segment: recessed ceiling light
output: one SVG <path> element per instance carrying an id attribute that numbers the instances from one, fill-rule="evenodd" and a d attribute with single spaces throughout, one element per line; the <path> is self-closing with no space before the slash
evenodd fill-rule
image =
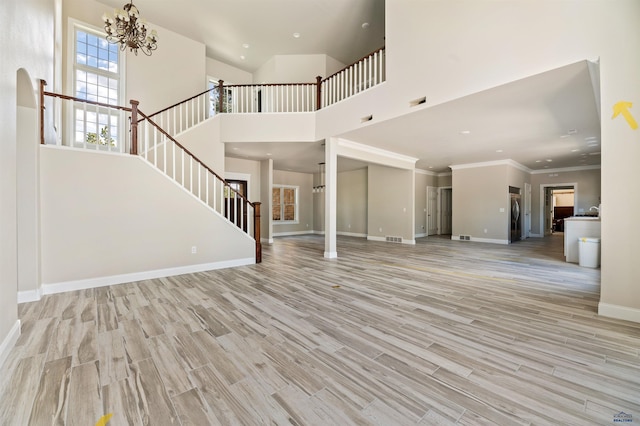
<path id="1" fill-rule="evenodd" d="M 536 160 L 536 163 L 538 163 L 542 162 L 542 160 Z"/>
<path id="2" fill-rule="evenodd" d="M 268 156 L 272 156 L 272 154 L 270 153 L 265 154 Z"/>
<path id="3" fill-rule="evenodd" d="M 241 60 L 245 60 L 247 58 L 243 55 L 241 55 L 240 58 Z"/>
<path id="4" fill-rule="evenodd" d="M 585 141 L 594 141 L 598 139 L 598 138 L 594 136 L 589 136 L 591 137 L 587 137 L 586 136 Z"/>
<path id="5" fill-rule="evenodd" d="M 571 152 L 578 152 L 581 150 L 577 149 L 572 149 Z"/>
<path id="6" fill-rule="evenodd" d="M 361 29 L 365 29 L 369 28 L 370 24 L 368 22 L 364 22 L 365 23 L 362 23 L 361 27 L 363 28 Z"/>
<path id="7" fill-rule="evenodd" d="M 559 137 L 561 138 L 567 138 L 571 135 L 568 134 L 564 134 Z"/>
<path id="8" fill-rule="evenodd" d="M 496 150 L 497 153 L 501 153 L 504 151 L 501 149 Z"/>
<path id="9" fill-rule="evenodd" d="M 429 169 L 433 169 L 433 166 L 429 166 Z"/>
<path id="10" fill-rule="evenodd" d="M 570 135 L 576 134 L 578 132 L 577 129 L 569 129 L 567 133 Z"/>
<path id="11" fill-rule="evenodd" d="M 546 162 L 551 162 L 554 160 L 550 159 L 546 159 Z"/>
<path id="12" fill-rule="evenodd" d="M 233 150 L 239 150 L 239 148 L 238 147 L 234 147 Z"/>
<path id="13" fill-rule="evenodd" d="M 251 46 L 249 44 L 245 43 L 241 46 L 244 48 L 247 49 Z"/>
<path id="14" fill-rule="evenodd" d="M 294 34 L 293 32 L 293 37 L 296 38 L 300 38 L 301 34 L 297 32 L 295 32 Z"/>
<path id="15" fill-rule="evenodd" d="M 467 135 L 471 133 L 469 130 L 464 130 L 459 132 L 461 133 L 459 134 Z"/>

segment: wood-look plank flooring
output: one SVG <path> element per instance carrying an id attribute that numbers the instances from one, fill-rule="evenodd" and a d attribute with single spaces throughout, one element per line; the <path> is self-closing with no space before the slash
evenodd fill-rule
<path id="1" fill-rule="evenodd" d="M 317 236 L 286 237 L 265 248 L 263 264 L 45 296 L 41 301 L 19 305 L 22 333 L 0 372 L 0 425 L 94 425 L 103 415 L 112 414 L 109 425 L 347 425 L 476 424 L 523 425 L 532 424 L 593 425 L 612 424 L 621 411 L 640 422 L 640 325 L 596 316 L 601 271 L 563 262 L 561 234 L 542 239 L 533 239 L 506 246 L 425 237 L 412 246 L 343 237 L 338 240 L 339 259 L 323 259 L 324 239 Z"/>

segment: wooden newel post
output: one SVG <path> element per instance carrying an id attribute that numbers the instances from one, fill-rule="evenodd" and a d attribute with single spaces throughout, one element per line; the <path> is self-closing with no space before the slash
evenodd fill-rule
<path id="1" fill-rule="evenodd" d="M 254 202 L 254 238 L 256 242 L 256 263 L 261 263 L 262 259 L 261 240 L 260 217 L 261 217 L 260 210 L 261 202 Z"/>
<path id="2" fill-rule="evenodd" d="M 46 80 L 40 79 L 40 91 L 39 95 L 40 109 L 40 143 L 44 145 L 45 144 L 44 123 L 45 112 L 44 93 L 44 88 L 47 84 Z"/>
<path id="3" fill-rule="evenodd" d="M 131 100 L 130 103 L 132 107 L 131 116 L 131 138 L 130 155 L 137 155 L 138 141 L 138 109 L 139 101 L 135 100 Z"/>
<path id="4" fill-rule="evenodd" d="M 219 106 L 219 112 L 222 113 L 224 112 L 223 108 L 224 104 L 224 89 L 223 85 L 224 81 L 219 79 L 218 84 Z"/>
<path id="5" fill-rule="evenodd" d="M 320 110 L 322 104 L 321 100 L 322 90 L 322 77 L 317 75 L 316 80 L 316 110 Z"/>

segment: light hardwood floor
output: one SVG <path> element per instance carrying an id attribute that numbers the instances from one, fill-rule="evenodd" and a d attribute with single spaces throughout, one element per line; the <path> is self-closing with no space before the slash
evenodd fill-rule
<path id="1" fill-rule="evenodd" d="M 419 239 L 415 246 L 342 238 L 338 240 L 339 259 L 323 259 L 323 237 L 308 236 L 277 239 L 273 246 L 265 246 L 263 264 L 47 296 L 38 302 L 19 305 L 22 333 L 0 373 L 0 425 L 94 425 L 103 415 L 114 414 L 108 425 L 295 424 L 299 425 L 510 424 L 557 424 L 568 425 L 611 424 L 622 411 L 640 423 L 640 325 L 596 316 L 601 271 L 563 263 L 561 235 L 543 239 L 533 239 L 506 246 L 432 238 Z"/>

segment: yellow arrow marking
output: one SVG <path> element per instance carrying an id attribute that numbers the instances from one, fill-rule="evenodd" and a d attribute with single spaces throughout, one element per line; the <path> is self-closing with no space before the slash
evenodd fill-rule
<path id="1" fill-rule="evenodd" d="M 109 413 L 109 414 L 102 416 L 98 421 L 95 426 L 106 426 L 106 425 L 112 417 L 113 415 L 113 413 Z"/>
<path id="2" fill-rule="evenodd" d="M 638 129 L 638 124 L 628 109 L 632 107 L 632 103 L 625 101 L 621 101 L 616 103 L 613 107 L 613 114 L 612 119 L 616 118 L 620 113 L 625 119 L 631 128 L 634 130 Z"/>

